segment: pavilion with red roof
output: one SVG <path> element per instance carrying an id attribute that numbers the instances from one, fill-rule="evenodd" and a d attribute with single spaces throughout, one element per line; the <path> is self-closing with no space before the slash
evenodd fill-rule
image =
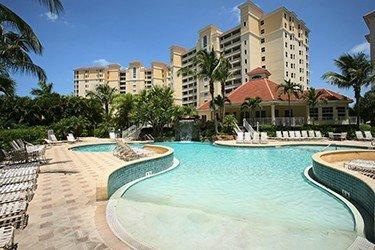
<path id="1" fill-rule="evenodd" d="M 234 114 L 238 120 L 245 118 L 253 125 L 257 123 L 262 124 L 270 124 L 283 125 L 287 124 L 296 125 L 300 125 L 308 123 L 313 119 L 319 124 L 328 123 L 334 124 L 349 122 L 348 109 L 348 104 L 352 102 L 351 99 L 338 93 L 325 89 L 316 89 L 316 92 L 319 93 L 319 104 L 314 108 L 310 108 L 304 98 L 307 89 L 297 97 L 292 95 L 290 100 L 291 108 L 289 108 L 289 103 L 287 95 L 282 95 L 278 84 L 270 80 L 269 77 L 271 74 L 268 70 L 261 68 L 256 68 L 248 73 L 250 80 L 246 83 L 241 85 L 227 95 L 230 102 L 226 103 L 226 114 Z M 257 97 L 261 99 L 260 107 L 252 112 L 246 112 L 241 115 L 241 105 L 248 99 Z M 197 109 L 199 114 L 210 120 L 211 118 L 210 102 L 208 100 Z M 288 116 L 290 111 L 292 119 Z"/>

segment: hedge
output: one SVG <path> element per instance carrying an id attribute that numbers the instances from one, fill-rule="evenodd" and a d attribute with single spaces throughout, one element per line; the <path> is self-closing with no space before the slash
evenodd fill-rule
<path id="1" fill-rule="evenodd" d="M 36 127 L 25 128 L 9 129 L 4 129 L 0 130 L 0 147 L 3 148 L 9 148 L 9 144 L 12 140 L 19 139 L 32 143 L 36 143 L 38 144 L 43 143 L 43 139 L 47 138 L 47 128 L 42 126 L 38 126 Z"/>

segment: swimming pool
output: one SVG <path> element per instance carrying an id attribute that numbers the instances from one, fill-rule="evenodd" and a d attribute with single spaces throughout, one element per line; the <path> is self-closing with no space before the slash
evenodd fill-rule
<path id="1" fill-rule="evenodd" d="M 175 150 L 175 157 L 180 160 L 180 166 L 169 172 L 143 181 L 129 188 L 118 201 L 116 213 L 121 224 L 135 239 L 152 247 L 164 249 L 205 249 L 210 248 L 237 249 L 346 249 L 356 238 L 355 225 L 352 214 L 345 205 L 332 196 L 309 184 L 303 177 L 304 168 L 311 164 L 311 155 L 323 149 L 319 146 L 296 146 L 276 148 L 240 148 L 220 147 L 202 143 L 181 143 L 169 142 L 160 144 L 171 147 Z"/>
<path id="2" fill-rule="evenodd" d="M 104 143 L 102 144 L 96 144 L 77 146 L 72 148 L 73 151 L 82 152 L 111 152 L 115 150 L 116 146 L 116 144 L 114 143 Z M 134 148 L 139 148 L 143 146 L 140 144 L 131 144 L 130 146 Z"/>

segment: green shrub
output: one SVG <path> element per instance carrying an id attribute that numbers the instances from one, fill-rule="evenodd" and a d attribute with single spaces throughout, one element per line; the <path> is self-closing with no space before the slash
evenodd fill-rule
<path id="1" fill-rule="evenodd" d="M 28 142 L 33 143 L 39 144 L 43 143 L 43 139 L 47 138 L 47 128 L 42 126 L 39 126 L 35 127 L 24 128 L 10 129 L 4 129 L 0 130 L 0 147 L 3 148 L 9 148 L 9 143 L 13 140 L 17 139 L 21 139 Z"/>
<path id="2" fill-rule="evenodd" d="M 68 118 L 64 118 L 52 125 L 52 127 L 54 131 L 56 136 L 60 139 L 66 139 L 66 137 L 69 133 L 73 133 L 76 137 L 83 136 L 88 136 L 89 134 L 90 127 L 90 123 L 85 117 L 81 116 L 77 117 L 73 116 Z"/>
<path id="3" fill-rule="evenodd" d="M 237 120 L 235 116 L 233 115 L 226 115 L 224 118 L 223 124 L 222 128 L 224 133 L 229 134 L 233 134 L 235 128 L 237 123 Z"/>
<path id="4" fill-rule="evenodd" d="M 276 137 L 276 135 L 277 127 L 274 125 L 261 125 L 259 129 L 262 132 L 267 132 L 268 136 L 272 137 Z"/>
<path id="5" fill-rule="evenodd" d="M 360 130 L 363 131 L 371 131 L 372 130 L 372 126 L 368 124 L 361 124 L 359 127 Z"/>
<path id="6" fill-rule="evenodd" d="M 109 123 L 102 123 L 95 129 L 94 129 L 93 133 L 95 137 L 102 138 L 108 138 L 109 136 L 109 132 L 113 130 Z"/>

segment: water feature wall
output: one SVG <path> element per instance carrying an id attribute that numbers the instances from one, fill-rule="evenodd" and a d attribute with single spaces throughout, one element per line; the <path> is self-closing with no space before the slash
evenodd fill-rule
<path id="1" fill-rule="evenodd" d="M 180 120 L 178 123 L 177 129 L 176 130 L 175 139 L 178 141 L 199 141 L 200 137 L 200 133 L 198 125 L 196 121 L 194 120 Z"/>

